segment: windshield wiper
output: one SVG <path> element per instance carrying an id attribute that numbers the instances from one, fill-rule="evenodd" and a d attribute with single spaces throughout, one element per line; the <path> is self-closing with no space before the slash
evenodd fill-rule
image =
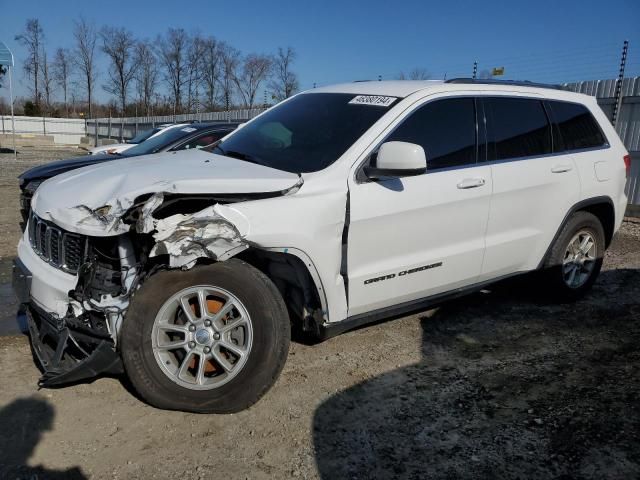
<path id="1" fill-rule="evenodd" d="M 214 148 L 221 152 L 221 154 L 228 157 L 235 158 L 252 163 L 260 165 L 264 165 L 259 158 L 253 156 L 248 154 L 236 151 L 230 150 L 228 151 L 219 146 L 217 146 Z"/>

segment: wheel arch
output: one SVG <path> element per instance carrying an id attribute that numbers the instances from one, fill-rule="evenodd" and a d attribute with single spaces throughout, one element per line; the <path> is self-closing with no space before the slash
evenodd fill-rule
<path id="1" fill-rule="evenodd" d="M 302 323 L 303 330 L 316 332 L 316 325 L 328 322 L 329 313 L 327 300 L 321 279 L 313 262 L 305 252 L 295 248 L 263 248 L 251 246 L 239 252 L 233 257 L 243 260 L 261 271 L 274 282 L 283 297 L 287 306 Z"/>
<path id="2" fill-rule="evenodd" d="M 609 196 L 598 196 L 583 200 L 573 205 L 565 215 L 550 243 L 545 253 L 538 266 L 538 269 L 542 268 L 563 228 L 574 213 L 581 211 L 586 211 L 596 216 L 601 223 L 605 233 L 605 248 L 608 248 L 612 240 L 615 226 L 615 209 L 613 201 Z"/>

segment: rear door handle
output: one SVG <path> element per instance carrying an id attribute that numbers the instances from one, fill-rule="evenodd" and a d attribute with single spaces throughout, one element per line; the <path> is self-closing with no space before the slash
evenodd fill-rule
<path id="1" fill-rule="evenodd" d="M 554 173 L 562 173 L 567 172 L 572 170 L 572 166 L 570 165 L 556 165 L 551 168 L 551 172 Z"/>
<path id="2" fill-rule="evenodd" d="M 485 179 L 483 178 L 467 178 L 458 183 L 457 186 L 458 189 L 467 189 L 480 187 L 484 185 L 485 185 Z"/>

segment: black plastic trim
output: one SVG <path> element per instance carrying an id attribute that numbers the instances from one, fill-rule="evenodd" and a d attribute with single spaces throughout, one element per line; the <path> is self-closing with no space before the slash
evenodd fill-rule
<path id="1" fill-rule="evenodd" d="M 363 169 L 364 174 L 369 178 L 374 180 L 383 177 L 400 177 L 415 176 L 420 175 L 426 173 L 427 169 L 426 167 L 421 168 L 409 169 L 389 169 L 373 167 L 369 166 L 365 166 Z"/>
<path id="2" fill-rule="evenodd" d="M 606 203 L 610 205 L 615 211 L 615 207 L 611 198 L 607 196 L 598 196 L 580 201 L 572 206 L 563 219 L 539 264 L 537 269 L 541 269 L 543 266 L 553 246 L 567 222 L 572 214 L 588 206 Z"/>
<path id="3" fill-rule="evenodd" d="M 391 320 L 407 314 L 430 309 L 447 301 L 479 291 L 487 286 L 509 278 L 520 275 L 524 272 L 519 272 L 506 275 L 493 279 L 439 294 L 368 312 L 347 317 L 346 319 L 338 322 L 319 325 L 317 331 L 318 340 L 323 341 L 350 330 L 369 324 L 384 320 Z"/>

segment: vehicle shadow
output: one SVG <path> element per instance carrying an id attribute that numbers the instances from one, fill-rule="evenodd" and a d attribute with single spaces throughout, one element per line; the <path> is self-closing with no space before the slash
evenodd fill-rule
<path id="1" fill-rule="evenodd" d="M 491 293 L 480 293 L 451 302 L 422 315 L 421 362 L 377 376 L 330 397 L 319 406 L 314 414 L 313 433 L 316 461 L 321 478 L 488 478 L 640 478 L 640 374 L 640 270 L 624 269 L 603 272 L 590 295 L 576 304 L 554 305 L 539 301 L 526 278 L 497 285 Z"/>
<path id="2" fill-rule="evenodd" d="M 45 400 L 37 398 L 19 398 L 0 409 L 0 462 L 0 478 L 7 479 L 83 479 L 87 478 L 78 466 L 65 470 L 50 470 L 40 465 L 34 466 L 27 465 L 28 460 L 33 454 L 44 433 L 52 429 L 55 413 L 54 407 Z"/>

